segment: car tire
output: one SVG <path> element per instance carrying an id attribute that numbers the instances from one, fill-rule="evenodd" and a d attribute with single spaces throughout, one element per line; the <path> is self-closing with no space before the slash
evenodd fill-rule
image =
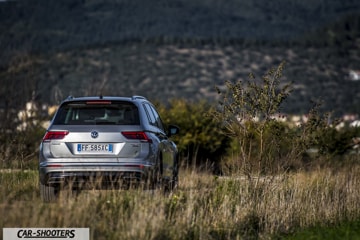
<path id="1" fill-rule="evenodd" d="M 59 193 L 59 188 L 55 186 L 47 185 L 40 183 L 40 195 L 41 199 L 45 202 L 52 202 L 58 199 Z"/>
<path id="2" fill-rule="evenodd" d="M 154 173 L 153 181 L 153 185 L 154 189 L 162 188 L 163 183 L 162 174 L 162 159 L 160 156 L 157 161 Z"/>
<path id="3" fill-rule="evenodd" d="M 172 191 L 178 187 L 178 166 L 177 166 L 174 168 L 172 182 L 170 184 L 170 190 Z"/>
<path id="4" fill-rule="evenodd" d="M 177 188 L 178 186 L 178 173 L 179 169 L 177 163 L 174 166 L 173 171 L 172 178 L 167 180 L 166 184 L 165 185 L 165 189 L 166 187 L 165 191 L 170 192 Z"/>

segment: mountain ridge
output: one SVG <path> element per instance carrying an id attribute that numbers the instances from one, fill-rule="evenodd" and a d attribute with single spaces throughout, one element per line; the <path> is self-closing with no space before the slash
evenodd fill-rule
<path id="1" fill-rule="evenodd" d="M 259 77 L 272 67 L 276 67 L 282 60 L 287 62 L 284 81 L 293 82 L 295 89 L 283 111 L 303 113 L 307 111 L 312 100 L 320 98 L 324 101 L 324 109 L 339 114 L 350 112 L 360 113 L 358 83 L 349 81 L 348 72 L 352 69 L 360 69 L 359 51 L 360 47 L 360 2 L 352 0 L 336 1 L 293 1 L 284 9 L 285 0 L 267 1 L 229 1 L 223 4 L 214 0 L 197 0 L 190 3 L 184 0 L 160 0 L 155 3 L 151 1 L 109 0 L 41 1 L 29 0 L 0 3 L 0 53 L 0 79 L 2 86 L 0 94 L 4 106 L 22 107 L 31 97 L 49 104 L 55 104 L 68 95 L 106 94 L 117 95 L 141 94 L 155 100 L 166 101 L 171 98 L 185 98 L 191 101 L 205 100 L 214 101 L 216 96 L 214 85 L 222 86 L 226 80 L 245 80 L 250 71 Z M 297 32 L 290 36 L 288 30 Z M 253 31 L 266 37 L 258 37 Z"/>
<path id="2" fill-rule="evenodd" d="M 221 39 L 225 40 L 238 39 L 246 39 L 262 41 L 270 41 L 279 40 L 286 41 L 295 40 L 310 31 L 315 31 L 350 14 L 360 14 L 360 2 L 352 0 L 335 1 L 313 0 L 301 1 L 275 0 L 270 2 L 262 0 L 247 0 L 241 1 L 229 0 L 224 3 L 213 0 L 196 0 L 190 2 L 186 0 L 159 0 L 155 1 L 109 0 L 104 1 L 96 0 L 76 0 L 54 1 L 29 0 L 25 1 L 12 1 L 0 3 L 0 47 L 9 51 L 45 52 L 53 50 L 58 51 L 68 49 L 112 42 L 138 40 L 154 39 L 163 37 L 177 39 Z"/>

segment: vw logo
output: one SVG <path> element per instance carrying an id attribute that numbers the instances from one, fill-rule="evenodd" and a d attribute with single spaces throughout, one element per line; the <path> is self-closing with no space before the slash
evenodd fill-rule
<path id="1" fill-rule="evenodd" d="M 93 138 L 97 138 L 99 134 L 98 133 L 97 131 L 92 131 L 91 134 L 92 139 Z"/>

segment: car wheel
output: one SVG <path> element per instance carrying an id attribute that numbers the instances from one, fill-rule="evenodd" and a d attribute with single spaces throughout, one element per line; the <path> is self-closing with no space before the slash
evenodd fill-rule
<path id="1" fill-rule="evenodd" d="M 40 193 L 41 199 L 45 202 L 51 202 L 57 200 L 59 195 L 59 188 L 55 186 L 47 185 L 40 183 Z"/>
<path id="2" fill-rule="evenodd" d="M 170 187 L 171 189 L 169 190 L 173 190 L 178 187 L 178 167 L 177 165 L 174 169 L 173 174 L 172 183 L 171 181 Z"/>
<path id="3" fill-rule="evenodd" d="M 159 159 L 148 177 L 145 183 L 145 189 L 149 189 L 154 190 L 161 187 L 162 183 L 162 169 L 160 157 Z"/>
<path id="4" fill-rule="evenodd" d="M 163 181 L 162 176 L 162 162 L 161 158 L 160 158 L 157 163 L 156 165 L 154 177 L 153 182 L 155 190 L 157 188 L 162 188 Z"/>
<path id="5" fill-rule="evenodd" d="M 166 191 L 173 191 L 176 187 L 177 189 L 178 183 L 178 171 L 179 169 L 177 163 L 174 166 L 173 171 L 172 178 L 167 180 L 166 187 Z"/>

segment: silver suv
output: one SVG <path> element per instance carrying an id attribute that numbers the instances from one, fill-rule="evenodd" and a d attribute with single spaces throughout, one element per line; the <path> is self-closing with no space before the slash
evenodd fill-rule
<path id="1" fill-rule="evenodd" d="M 165 129 L 160 117 L 153 104 L 145 98 L 140 96 L 126 97 L 111 97 L 96 96 L 92 97 L 81 97 L 77 98 L 69 97 L 61 103 L 40 145 L 39 163 L 40 191 L 41 196 L 44 201 L 51 201 L 57 199 L 60 190 L 65 186 L 78 189 L 86 187 L 105 187 L 128 188 L 134 185 L 149 188 L 160 186 L 173 188 L 178 183 L 178 169 L 177 146 L 168 138 L 179 132 L 179 127 L 172 125 Z"/>

